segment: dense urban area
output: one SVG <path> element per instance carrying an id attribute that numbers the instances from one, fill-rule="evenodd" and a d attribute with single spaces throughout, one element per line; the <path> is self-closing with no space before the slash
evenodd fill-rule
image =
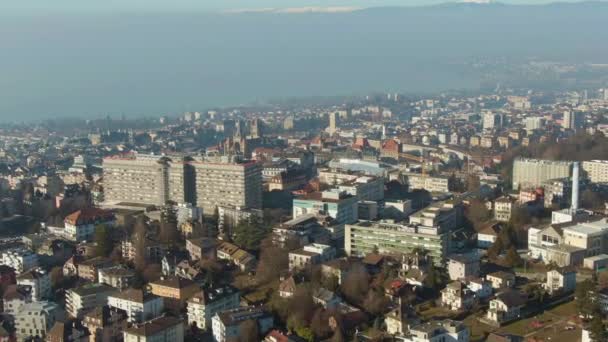
<path id="1" fill-rule="evenodd" d="M 293 100 L 270 104 L 223 108 L 151 118 L 54 119 L 26 124 L 5 124 L 0 127 L 0 341 L 100 342 L 113 341 L 212 341 L 216 342 L 383 341 L 422 342 L 608 341 L 608 89 L 595 88 L 566 91 L 505 88 L 499 86 L 492 92 L 456 92 L 425 96 L 374 94 L 364 97 Z"/>

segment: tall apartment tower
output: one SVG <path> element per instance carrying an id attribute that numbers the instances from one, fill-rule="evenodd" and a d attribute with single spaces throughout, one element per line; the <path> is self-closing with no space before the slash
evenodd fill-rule
<path id="1" fill-rule="evenodd" d="M 562 126 L 564 129 L 568 129 L 575 130 L 575 131 L 583 126 L 583 115 L 581 112 L 573 111 L 567 110 L 569 111 L 565 111 L 563 115 Z"/>
<path id="2" fill-rule="evenodd" d="M 329 114 L 329 126 L 327 130 L 330 135 L 332 135 L 336 133 L 337 131 L 339 116 L 340 115 L 336 112 L 334 112 Z"/>
<path id="3" fill-rule="evenodd" d="M 195 186 L 196 190 L 195 199 L 196 206 L 203 208 L 203 212 L 209 214 L 213 213 L 218 206 L 231 206 L 245 208 L 258 209 L 262 209 L 262 169 L 260 165 L 254 162 L 240 163 L 215 163 L 203 161 L 201 162 L 191 162 L 195 177 Z"/>
<path id="4" fill-rule="evenodd" d="M 543 182 L 551 179 L 564 178 L 570 177 L 572 168 L 572 162 L 568 161 L 556 161 L 518 158 L 514 161 L 513 166 L 512 189 L 517 189 L 520 187 L 536 187 L 541 186 Z"/>

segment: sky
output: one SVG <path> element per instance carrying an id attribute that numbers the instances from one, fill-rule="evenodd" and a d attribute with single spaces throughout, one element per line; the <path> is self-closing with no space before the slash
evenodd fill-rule
<path id="1" fill-rule="evenodd" d="M 0 0 L 0 10 L 25 13 L 40 12 L 48 13 L 52 11 L 64 12 L 69 11 L 108 11 L 113 12 L 136 11 L 170 11 L 193 10 L 214 12 L 247 9 L 274 8 L 310 7 L 332 7 L 336 6 L 357 7 L 404 6 L 419 6 L 430 5 L 448 2 L 461 2 L 453 0 L 169 0 L 103 0 L 99 1 L 77 0 Z M 556 0 L 500 0 L 497 2 L 512 4 L 541 4 L 553 2 Z M 577 2 L 573 1 L 560 1 L 565 2 Z"/>

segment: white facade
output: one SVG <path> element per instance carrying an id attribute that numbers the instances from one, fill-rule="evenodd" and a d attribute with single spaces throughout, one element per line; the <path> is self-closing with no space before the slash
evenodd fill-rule
<path id="1" fill-rule="evenodd" d="M 27 303 L 20 308 L 14 315 L 15 320 L 16 336 L 18 341 L 24 341 L 29 338 L 37 336 L 44 337 L 54 324 L 57 318 L 59 310 L 58 305 L 52 302 L 44 301 Z"/>
<path id="2" fill-rule="evenodd" d="M 183 342 L 185 333 L 183 323 L 181 320 L 173 317 L 160 317 L 132 327 L 128 328 L 123 331 L 123 338 L 124 342 Z"/>
<path id="3" fill-rule="evenodd" d="M 49 298 L 51 294 L 51 282 L 49 274 L 44 270 L 37 268 L 38 269 L 33 269 L 21 275 L 17 279 L 17 284 L 20 285 L 30 286 L 32 290 L 32 299 L 35 301 L 39 301 L 45 298 Z"/>
<path id="4" fill-rule="evenodd" d="M 202 292 L 188 300 L 187 311 L 188 321 L 189 325 L 196 325 L 198 329 L 206 330 L 211 328 L 211 319 L 219 312 L 234 309 L 240 307 L 240 294 L 236 289 L 228 287 L 226 288 L 220 288 L 209 291 Z"/>
<path id="5" fill-rule="evenodd" d="M 14 269 L 17 274 L 22 273 L 38 266 L 38 255 L 28 250 L 24 249 L 15 249 L 13 250 L 9 250 L 2 252 L 1 263 Z"/>
<path id="6" fill-rule="evenodd" d="M 120 309 L 126 311 L 129 322 L 140 322 L 160 316 L 164 308 L 163 298 L 159 296 L 134 294 L 138 290 L 128 290 L 108 297 L 108 305 L 111 307 Z"/>
<path id="7" fill-rule="evenodd" d="M 221 312 L 215 315 L 212 320 L 212 326 L 213 338 L 215 342 L 222 342 L 231 341 L 239 336 L 240 332 L 240 324 L 247 320 L 254 320 L 258 325 L 258 330 L 260 334 L 264 334 L 274 326 L 273 318 L 271 314 L 265 312 L 260 308 L 253 307 L 243 307 L 227 311 Z"/>

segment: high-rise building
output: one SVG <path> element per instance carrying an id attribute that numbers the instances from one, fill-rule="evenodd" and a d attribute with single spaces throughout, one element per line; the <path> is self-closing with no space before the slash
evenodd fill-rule
<path id="1" fill-rule="evenodd" d="M 197 206 L 203 208 L 204 213 L 210 215 L 215 212 L 215 209 L 220 206 L 258 209 L 262 209 L 262 168 L 258 163 L 254 162 L 239 163 L 235 162 L 221 162 L 217 163 L 204 161 L 200 162 L 195 161 L 191 163 L 194 172 L 195 194 L 195 202 Z"/>
<path id="2" fill-rule="evenodd" d="M 527 131 L 541 129 L 544 127 L 545 123 L 545 119 L 541 117 L 527 117 L 525 120 L 525 126 Z"/>
<path id="3" fill-rule="evenodd" d="M 104 173 L 103 183 L 106 203 L 114 204 L 122 202 L 127 203 L 158 205 L 163 205 L 168 201 L 179 203 L 190 203 L 202 208 L 204 213 L 212 216 L 217 206 L 231 206 L 245 208 L 262 209 L 262 169 L 257 163 L 232 161 L 222 159 L 215 162 L 204 160 L 185 159 L 182 157 L 172 158 L 157 156 L 131 155 L 127 157 L 113 157 L 104 159 L 103 165 Z"/>
<path id="4" fill-rule="evenodd" d="M 491 130 L 495 128 L 500 128 L 502 125 L 502 115 L 498 114 L 499 113 L 486 112 L 483 116 L 483 129 L 486 130 Z"/>
<path id="5" fill-rule="evenodd" d="M 329 126 L 327 130 L 330 135 L 332 135 L 336 133 L 337 132 L 339 116 L 340 115 L 336 112 L 334 112 L 329 114 Z"/>
<path id="6" fill-rule="evenodd" d="M 152 155 L 140 155 L 133 154 L 124 156 L 112 157 L 103 159 L 103 181 L 105 201 L 109 203 L 123 202 L 156 205 L 163 205 L 169 200 L 181 203 L 187 201 L 185 195 L 184 164 L 180 162 L 174 162 L 170 159 L 165 157 Z"/>
<path id="7" fill-rule="evenodd" d="M 253 138 L 259 138 L 263 136 L 263 121 L 257 118 L 251 121 L 250 126 L 250 136 Z"/>
<path id="8" fill-rule="evenodd" d="M 583 123 L 584 117 L 582 112 L 574 111 L 565 111 L 563 115 L 562 126 L 564 129 L 568 129 L 575 130 L 575 131 L 580 128 L 583 127 Z"/>
<path id="9" fill-rule="evenodd" d="M 513 189 L 517 189 L 520 187 L 537 187 L 542 185 L 546 181 L 551 179 L 564 178 L 570 177 L 572 165 L 572 162 L 568 161 L 556 161 L 518 158 L 514 161 L 513 170 L 512 185 Z"/>

